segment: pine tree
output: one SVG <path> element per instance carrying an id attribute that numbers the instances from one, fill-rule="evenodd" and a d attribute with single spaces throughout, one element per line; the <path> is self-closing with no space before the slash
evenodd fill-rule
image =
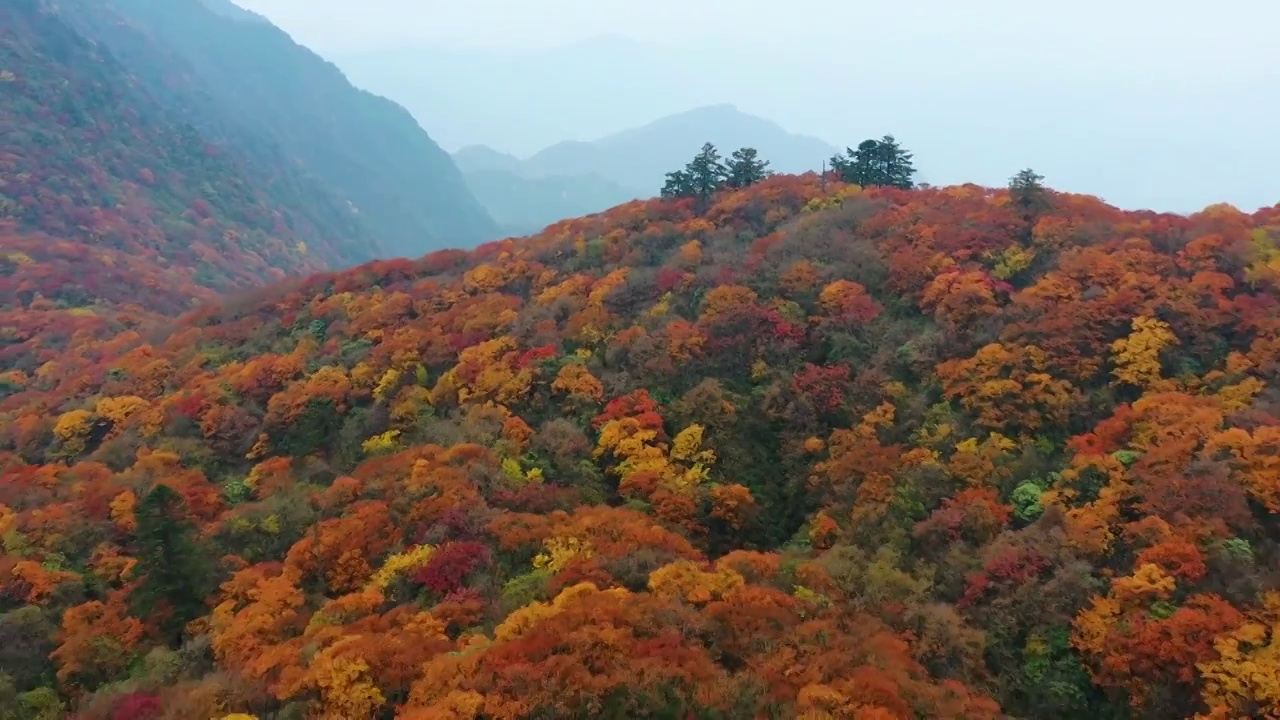
<path id="1" fill-rule="evenodd" d="M 886 135 L 880 140 L 868 139 L 860 143 L 856 149 L 846 148 L 846 155 L 842 157 L 838 155 L 831 159 L 832 167 L 844 181 L 865 187 L 880 186 L 889 186 L 907 189 L 913 187 L 914 168 L 912 160 L 913 154 L 904 150 L 892 135 Z"/>
<path id="2" fill-rule="evenodd" d="M 744 147 L 734 152 L 726 165 L 726 185 L 731 188 L 744 188 L 765 179 L 773 174 L 768 168 L 770 162 L 758 159 L 758 152 L 755 148 Z"/>
<path id="3" fill-rule="evenodd" d="M 846 146 L 845 155 L 837 154 L 832 156 L 828 162 L 831 171 L 835 172 L 844 182 L 852 182 L 852 159 L 854 155 L 854 151 Z"/>
<path id="4" fill-rule="evenodd" d="M 666 174 L 666 180 L 665 184 L 661 190 L 661 197 L 666 198 L 674 198 L 689 197 L 693 196 L 692 185 L 691 179 L 688 173 L 683 170 L 677 170 Z"/>
<path id="5" fill-rule="evenodd" d="M 1028 168 L 1021 171 L 1011 178 L 1008 186 L 1013 203 L 1029 216 L 1046 207 L 1048 202 L 1048 194 L 1045 187 L 1042 183 L 1044 176 L 1038 174 L 1033 170 Z"/>
<path id="6" fill-rule="evenodd" d="M 155 611 L 162 602 L 172 612 L 162 625 L 164 632 L 176 641 L 187 622 L 208 612 L 203 601 L 214 588 L 212 566 L 206 552 L 196 541 L 194 525 L 186 517 L 186 503 L 180 495 L 167 485 L 160 484 L 150 491 L 139 504 L 136 512 L 138 575 L 144 580 L 133 596 L 139 613 L 145 616 Z"/>
<path id="7" fill-rule="evenodd" d="M 729 171 L 721 161 L 719 153 L 713 144 L 709 142 L 704 144 L 700 152 L 688 163 L 684 169 L 668 173 L 660 195 L 665 198 L 696 198 L 699 211 L 705 210 L 714 194 L 725 186 Z"/>
<path id="8" fill-rule="evenodd" d="M 869 187 L 883 184 L 881 180 L 881 174 L 878 169 L 879 153 L 879 142 L 871 138 L 860 143 L 855 151 L 851 152 L 850 157 L 848 181 L 864 187 Z"/>
<path id="9" fill-rule="evenodd" d="M 1030 243 L 1034 236 L 1034 229 L 1040 215 L 1050 208 L 1050 200 L 1048 191 L 1042 183 L 1044 177 L 1028 168 L 1018 173 L 1010 179 L 1008 187 L 1013 205 L 1020 211 L 1024 223 L 1018 235 L 1023 243 Z"/>
<path id="10" fill-rule="evenodd" d="M 685 171 L 690 179 L 690 189 L 701 205 L 707 204 L 716 191 L 722 188 L 725 181 L 727 172 L 725 167 L 721 162 L 719 153 L 712 143 L 706 142 L 700 152 L 686 167 Z"/>
<path id="11" fill-rule="evenodd" d="M 904 189 L 911 189 L 914 185 L 913 179 L 915 172 L 912 160 L 913 154 L 904 150 L 892 135 L 885 135 L 878 143 L 874 153 L 877 175 L 876 184 Z"/>

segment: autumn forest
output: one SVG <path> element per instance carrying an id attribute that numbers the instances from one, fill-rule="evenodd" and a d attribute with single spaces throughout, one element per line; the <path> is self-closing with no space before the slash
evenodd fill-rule
<path id="1" fill-rule="evenodd" d="M 722 162 L 710 143 L 656 198 L 553 224 L 537 235 L 336 269 L 369 256 L 366 232 L 327 204 L 290 205 L 303 180 L 271 179 L 177 118 L 39 0 L 18 0 L 0 11 L 0 126 L 22 130 L 0 158 L 0 720 L 343 720 L 1077 718 L 1081 720 L 1280 718 L 1280 205 L 1251 214 L 1220 204 L 1189 215 L 1119 210 L 1093 197 L 1056 192 L 1029 169 L 1001 188 L 914 186 L 910 155 L 887 135 L 831 160 L 826 173 L 774 174 L 750 147 Z M 97 118 L 74 110 L 78 88 L 95 88 Z M 143 143 L 138 122 L 172 143 Z"/>

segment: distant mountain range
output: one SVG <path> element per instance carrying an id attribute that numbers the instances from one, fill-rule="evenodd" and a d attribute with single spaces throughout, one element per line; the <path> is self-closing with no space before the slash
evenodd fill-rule
<path id="1" fill-rule="evenodd" d="M 727 154 L 742 146 L 756 147 L 778 172 L 817 170 L 838 148 L 829 142 L 794 133 L 729 103 L 706 102 L 715 89 L 670 79 L 687 78 L 688 66 L 683 54 L 620 36 L 602 36 L 542 50 L 493 51 L 412 45 L 331 56 L 357 85 L 400 101 L 446 147 L 455 148 L 453 156 L 470 189 L 506 234 L 525 235 L 558 220 L 599 211 L 628 200 L 656 196 L 667 172 L 680 168 L 709 140 Z M 476 145 L 475 138 L 494 138 Z"/>
<path id="2" fill-rule="evenodd" d="M 806 47 L 794 27 L 771 42 L 752 42 L 712 28 L 698 29 L 699 41 L 647 39 L 608 35 L 543 47 L 485 47 L 483 38 L 457 37 L 452 48 L 426 39 L 326 53 L 358 85 L 404 104 L 447 151 L 481 143 L 525 158 L 565 139 L 588 140 L 697 107 L 728 101 L 789 128 L 845 145 L 891 133 L 916 154 L 917 168 L 934 183 L 1003 185 L 1015 171 L 1030 165 L 1064 190 L 1094 193 L 1127 208 L 1190 211 L 1222 198 L 1249 209 L 1273 204 L 1277 197 L 1274 168 L 1280 164 L 1280 145 L 1268 120 L 1275 104 L 1259 106 L 1257 88 L 1267 86 L 1277 46 L 1260 31 L 1248 31 L 1229 42 L 1223 33 L 1205 37 L 1216 63 L 1235 63 L 1224 76 L 1214 63 L 1197 62 L 1169 47 L 1137 51 L 1118 33 L 1102 32 L 1087 58 L 1080 58 L 1068 31 L 1057 28 L 1038 41 L 1034 32 L 1011 32 L 999 22 L 997 4 L 963 15 L 975 32 L 946 32 L 941 16 L 920 24 L 895 3 L 867 8 L 853 53 L 829 39 L 845 31 L 822 13 L 803 13 L 794 20 L 813 27 L 812 46 Z M 1130 23 L 1142 16 L 1133 3 L 1115 8 Z M 1081 24 L 1087 12 L 1062 20 Z M 1229 112 L 1225 108 L 1253 107 L 1253 112 Z"/>
<path id="3" fill-rule="evenodd" d="M 452 155 L 473 193 L 503 227 L 515 235 L 535 231 L 558 219 L 593 213 L 633 199 L 656 196 L 669 172 L 683 167 L 707 141 L 714 143 L 725 157 L 740 147 L 754 147 L 778 172 L 799 173 L 819 169 L 824 161 L 841 150 L 820 139 L 791 133 L 775 123 L 746 113 L 729 104 L 717 104 L 679 113 L 589 142 L 571 141 L 559 142 L 525 159 L 481 145 L 464 147 Z"/>
<path id="4" fill-rule="evenodd" d="M 590 142 L 563 142 L 547 148 L 527 159 L 523 164 L 531 174 L 556 175 L 595 172 L 626 186 L 638 188 L 652 195 L 660 189 L 666 173 L 684 166 L 697 152 L 704 142 L 713 142 L 725 156 L 739 147 L 755 147 L 779 172 L 796 173 L 819 169 L 822 162 L 838 151 L 837 147 L 819 139 L 791 133 L 775 123 L 743 112 L 731 104 L 716 104 L 673 115 Z"/>

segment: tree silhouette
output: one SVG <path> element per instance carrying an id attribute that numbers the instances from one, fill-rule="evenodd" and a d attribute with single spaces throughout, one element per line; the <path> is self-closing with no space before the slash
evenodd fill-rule
<path id="1" fill-rule="evenodd" d="M 724 187 L 728 173 L 715 146 L 707 141 L 700 151 L 686 166 L 684 170 L 667 173 L 667 182 L 661 192 L 662 197 L 669 198 L 696 197 L 699 209 L 705 209 L 714 193 Z"/>
<path id="2" fill-rule="evenodd" d="M 1044 209 L 1047 205 L 1047 191 L 1042 182 L 1045 177 L 1028 168 L 1019 172 L 1010 179 L 1008 187 L 1014 204 L 1027 213 Z"/>
<path id="3" fill-rule="evenodd" d="M 726 186 L 735 189 L 745 188 L 762 180 L 774 174 L 768 169 L 769 161 L 759 159 L 757 150 L 749 147 L 744 147 L 734 152 L 726 164 Z"/>
<path id="4" fill-rule="evenodd" d="M 702 202 L 707 201 L 716 191 L 720 189 L 725 181 L 727 171 L 715 146 L 709 142 L 704 144 L 701 150 L 689 164 L 686 169 L 691 181 L 691 189 L 696 197 Z"/>
<path id="5" fill-rule="evenodd" d="M 1010 179 L 1008 187 L 1013 204 L 1020 211 L 1023 221 L 1023 228 L 1020 233 L 1020 237 L 1023 242 L 1030 242 L 1036 222 L 1041 215 L 1050 209 L 1050 200 L 1048 191 L 1042 183 L 1045 177 L 1028 168 L 1019 172 Z"/>
<path id="6" fill-rule="evenodd" d="M 666 174 L 666 181 L 660 193 L 662 198 L 674 198 L 689 197 L 693 196 L 691 176 L 684 170 L 676 170 Z"/>
<path id="7" fill-rule="evenodd" d="M 884 186 L 912 189 L 915 170 L 912 160 L 913 154 L 904 150 L 892 135 L 886 135 L 879 140 L 869 139 L 860 143 L 856 150 L 846 147 L 846 154 L 833 156 L 830 161 L 832 167 L 844 181 L 865 187 Z"/>

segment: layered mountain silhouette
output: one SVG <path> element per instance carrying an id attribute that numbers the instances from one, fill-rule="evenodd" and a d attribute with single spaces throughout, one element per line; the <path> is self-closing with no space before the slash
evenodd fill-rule
<path id="1" fill-rule="evenodd" d="M 790 133 L 776 123 L 744 112 L 730 104 L 716 104 L 661 118 L 643 126 L 621 132 L 590 142 L 565 142 L 546 148 L 523 163 L 530 173 L 544 175 L 595 172 L 615 181 L 654 194 L 661 186 L 666 173 L 683 166 L 705 142 L 712 142 L 726 154 L 739 147 L 755 147 L 777 172 L 796 173 L 819 169 L 822 162 L 840 150 L 834 145 L 812 137 Z"/>
<path id="2" fill-rule="evenodd" d="M 517 173 L 523 172 L 523 160 L 515 155 L 497 150 L 485 145 L 469 145 L 452 154 L 455 163 L 464 174 L 477 172 L 498 171 Z"/>
<path id="3" fill-rule="evenodd" d="M 706 142 L 713 142 L 725 156 L 741 147 L 755 147 L 776 172 L 800 173 L 817 169 L 839 149 L 823 140 L 788 132 L 778 124 L 744 112 L 730 104 L 715 104 L 672 115 L 592 141 L 569 141 L 557 143 L 525 159 L 484 146 L 467 146 L 454 154 L 454 161 L 465 174 L 469 187 L 503 227 L 518 233 L 536 230 L 559 219 L 596 212 L 629 200 L 656 196 L 667 173 L 684 165 Z"/>
<path id="4" fill-rule="evenodd" d="M 526 176 L 517 171 L 498 169 L 483 169 L 464 173 L 468 187 L 499 224 L 501 236 L 522 236 L 536 232 L 550 224 L 566 218 L 592 214 L 646 195 L 594 173 L 562 175 Z"/>

